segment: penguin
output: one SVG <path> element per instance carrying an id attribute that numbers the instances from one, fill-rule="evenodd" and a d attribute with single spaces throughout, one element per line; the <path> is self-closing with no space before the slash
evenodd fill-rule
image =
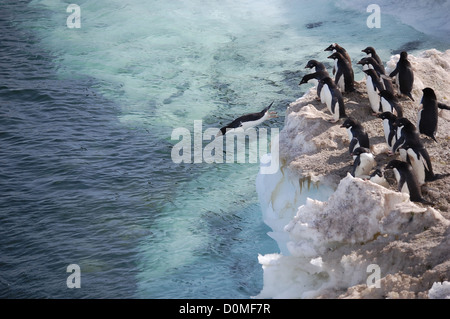
<path id="1" fill-rule="evenodd" d="M 320 96 L 322 101 L 324 101 L 333 117 L 333 121 L 329 121 L 333 123 L 338 123 L 340 118 L 346 118 L 345 106 L 342 95 L 339 89 L 330 77 L 325 77 L 318 82 L 323 86 L 321 90 L 321 94 Z"/>
<path id="2" fill-rule="evenodd" d="M 398 185 L 398 191 L 405 193 L 410 195 L 410 200 L 415 202 L 419 202 L 424 204 L 433 205 L 432 203 L 426 200 L 422 197 L 422 193 L 419 185 L 412 169 L 411 165 L 405 162 L 397 160 L 392 160 L 387 164 L 386 169 L 392 169 L 396 178 Z"/>
<path id="3" fill-rule="evenodd" d="M 393 147 L 397 139 L 397 129 L 395 123 L 397 119 L 397 116 L 390 112 L 384 112 L 378 115 L 378 116 L 383 122 L 383 126 L 386 143 L 388 144 L 389 148 L 389 154 L 393 154 Z"/>
<path id="4" fill-rule="evenodd" d="M 354 72 L 351 64 L 340 52 L 336 52 L 331 55 L 328 58 L 335 60 L 336 69 L 335 78 L 335 82 L 341 91 L 347 93 L 355 91 L 354 82 Z"/>
<path id="5" fill-rule="evenodd" d="M 415 126 L 412 122 L 405 118 L 398 118 L 394 124 L 397 130 L 397 137 L 393 147 L 392 148 L 392 152 L 395 153 L 398 151 L 402 160 L 407 162 L 407 154 L 405 149 L 400 147 L 407 142 L 411 144 L 419 144 L 421 143 L 420 139 L 419 134 Z"/>
<path id="6" fill-rule="evenodd" d="M 368 136 L 360 122 L 353 118 L 349 117 L 344 122 L 341 126 L 341 128 L 346 128 L 348 133 L 350 142 L 349 149 L 349 153 L 352 154 L 356 148 L 361 147 L 365 148 L 370 149 L 369 137 Z"/>
<path id="7" fill-rule="evenodd" d="M 434 174 L 430 157 L 425 147 L 421 142 L 413 141 L 407 141 L 400 147 L 406 151 L 407 155 L 407 161 L 412 167 L 417 178 L 419 185 L 423 185 L 427 182 L 435 181 L 443 178 L 449 175 L 447 174 Z"/>
<path id="8" fill-rule="evenodd" d="M 376 50 L 372 47 L 370 46 L 366 48 L 361 51 L 367 54 L 367 57 L 371 57 L 375 59 L 375 60 L 382 69 L 384 70 L 384 65 L 381 59 L 376 52 Z"/>
<path id="9" fill-rule="evenodd" d="M 330 51 L 334 53 L 337 52 L 341 54 L 347 60 L 350 65 L 351 68 L 352 66 L 352 62 L 350 57 L 347 51 L 342 47 L 336 43 L 333 43 L 323 51 Z M 333 74 L 334 76 L 337 70 L 337 60 L 335 60 L 335 65 L 333 69 Z"/>
<path id="10" fill-rule="evenodd" d="M 427 180 L 427 174 L 429 179 L 432 178 L 434 179 L 431 164 L 430 158 L 427 151 L 421 144 L 409 142 L 406 142 L 400 147 L 406 150 L 407 156 L 407 161 L 411 166 L 413 170 L 416 177 L 417 181 L 420 186 L 424 185 Z"/>
<path id="11" fill-rule="evenodd" d="M 368 69 L 363 71 L 366 75 L 366 86 L 369 100 L 373 115 L 375 115 L 379 113 L 380 109 L 380 97 L 379 93 L 384 90 L 384 88 L 376 71 L 372 69 Z"/>
<path id="12" fill-rule="evenodd" d="M 362 147 L 358 147 L 353 151 L 351 155 L 354 156 L 354 161 L 352 171 L 352 176 L 361 178 L 366 179 L 370 178 L 370 173 L 372 169 L 376 166 L 376 162 L 374 157 L 370 150 L 366 148 Z"/>
<path id="13" fill-rule="evenodd" d="M 240 130 L 244 131 L 250 128 L 258 125 L 269 119 L 277 117 L 276 112 L 268 112 L 272 106 L 274 102 L 272 102 L 268 107 L 264 108 L 261 112 L 248 114 L 240 117 L 236 119 L 227 125 L 221 128 L 216 136 L 226 135 L 225 134 L 231 131 L 235 131 Z"/>
<path id="14" fill-rule="evenodd" d="M 390 73 L 389 77 L 393 77 L 396 76 L 397 83 L 399 86 L 399 90 L 401 94 L 405 95 L 413 101 L 415 101 L 411 94 L 413 88 L 414 82 L 414 73 L 411 64 L 408 60 L 408 52 L 404 51 L 400 53 L 400 58 L 398 62 L 394 71 Z"/>
<path id="15" fill-rule="evenodd" d="M 434 181 L 446 177 L 447 174 L 434 174 L 430 157 L 428 152 L 420 139 L 419 134 L 414 124 L 406 118 L 401 118 L 396 120 L 397 132 L 397 141 L 393 147 L 393 152 L 400 150 L 400 155 L 403 161 L 407 162 L 412 165 L 420 185 L 422 185 L 426 182 Z"/>
<path id="16" fill-rule="evenodd" d="M 423 96 L 421 102 L 421 107 L 418 112 L 418 122 L 417 126 L 419 129 L 419 133 L 423 134 L 431 138 L 437 143 L 436 134 L 438 126 L 438 108 L 450 110 L 450 107 L 442 103 L 438 103 L 435 92 L 432 88 L 426 87 L 428 88 L 423 89 Z"/>
<path id="17" fill-rule="evenodd" d="M 313 73 L 307 74 L 303 77 L 299 84 L 300 85 L 307 83 L 314 83 L 316 86 L 317 95 L 320 99 L 321 97 L 321 92 L 323 85 L 323 84 L 320 80 L 329 76 L 328 72 L 326 70 L 324 71 L 317 71 Z M 325 101 L 321 99 L 321 103 L 325 103 Z"/>
<path id="18" fill-rule="evenodd" d="M 385 177 L 383 172 L 379 169 L 376 169 L 370 174 L 369 179 L 372 182 L 382 186 L 386 188 L 389 188 L 389 184 Z"/>
<path id="19" fill-rule="evenodd" d="M 393 93 L 387 90 L 383 90 L 379 93 L 380 97 L 380 100 L 381 108 L 383 112 L 390 112 L 394 114 L 399 118 L 403 118 L 403 109 L 398 100 Z"/>

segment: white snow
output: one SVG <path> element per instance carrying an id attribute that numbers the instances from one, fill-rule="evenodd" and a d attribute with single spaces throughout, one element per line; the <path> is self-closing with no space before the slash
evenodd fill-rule
<path id="1" fill-rule="evenodd" d="M 434 283 L 431 289 L 429 290 L 428 295 L 430 299 L 450 299 L 450 282 L 446 281 L 445 281 L 441 283 L 438 282 Z"/>

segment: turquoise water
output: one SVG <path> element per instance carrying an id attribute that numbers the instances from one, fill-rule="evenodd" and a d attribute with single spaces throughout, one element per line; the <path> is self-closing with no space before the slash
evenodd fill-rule
<path id="1" fill-rule="evenodd" d="M 332 1 L 200 1 L 85 1 L 77 1 L 81 9 L 81 29 L 69 29 L 66 24 L 68 1 L 2 1 L 0 13 L 1 40 L 0 81 L 0 298 L 250 298 L 262 290 L 262 270 L 257 255 L 280 251 L 267 232 L 271 230 L 263 223 L 255 187 L 259 164 L 174 164 L 171 158 L 172 130 L 182 127 L 192 131 L 195 120 L 202 120 L 204 129 L 211 127 L 219 128 L 237 116 L 258 111 L 273 101 L 280 118 L 266 122 L 261 127 L 282 129 L 287 105 L 302 95 L 308 87 L 297 87 L 308 59 L 327 60 L 323 49 L 333 42 L 341 43 L 357 61 L 368 44 L 378 48 L 383 59 L 388 59 L 393 51 L 406 45 L 413 52 L 429 48 L 446 49 L 448 45 L 384 15 L 383 28 L 376 30 L 366 29 L 366 14 L 335 7 Z M 81 289 L 67 289 L 66 266 L 77 263 L 81 269 Z"/>

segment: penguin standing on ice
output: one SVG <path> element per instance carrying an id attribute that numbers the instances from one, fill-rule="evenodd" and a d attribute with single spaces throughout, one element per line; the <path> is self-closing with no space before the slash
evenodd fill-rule
<path id="1" fill-rule="evenodd" d="M 410 200 L 416 202 L 425 203 L 423 204 L 434 205 L 423 198 L 421 190 L 413 171 L 411 165 L 405 162 L 397 160 L 392 160 L 387 164 L 386 169 L 392 169 L 396 178 L 398 185 L 398 191 L 401 192 L 406 193 L 410 195 Z"/>
<path id="2" fill-rule="evenodd" d="M 397 139 L 397 129 L 395 123 L 397 119 L 397 118 L 393 113 L 389 112 L 384 112 L 378 115 L 378 116 L 383 122 L 383 126 L 386 143 L 388 144 L 389 148 L 389 153 L 392 154 L 393 147 Z"/>
<path id="3" fill-rule="evenodd" d="M 390 112 L 394 114 L 399 118 L 403 118 L 403 109 L 398 100 L 395 96 L 394 94 L 387 90 L 384 90 L 379 93 L 380 97 L 380 102 L 382 111 L 385 112 Z"/>
<path id="4" fill-rule="evenodd" d="M 423 96 L 421 102 L 421 107 L 418 113 L 418 124 L 419 132 L 431 138 L 437 143 L 436 134 L 438 126 L 438 108 L 450 110 L 450 107 L 444 104 L 437 102 L 436 94 L 433 89 L 428 87 L 422 90 Z"/>
<path id="5" fill-rule="evenodd" d="M 346 118 L 345 106 L 342 95 L 339 89 L 330 77 L 326 77 L 320 80 L 320 84 L 322 85 L 321 94 L 320 96 L 322 101 L 324 101 L 333 117 L 333 121 L 329 121 L 333 123 L 338 123 L 340 118 Z"/>
<path id="6" fill-rule="evenodd" d="M 446 177 L 448 174 L 435 174 L 434 172 L 429 154 L 422 142 L 414 124 L 405 118 L 401 118 L 396 121 L 398 139 L 393 148 L 393 153 L 400 149 L 400 153 L 402 160 L 411 164 L 420 185 L 422 185 L 426 182 L 434 181 Z"/>
<path id="7" fill-rule="evenodd" d="M 335 59 L 336 71 L 335 78 L 335 82 L 341 91 L 347 93 L 355 91 L 354 84 L 354 72 L 351 64 L 340 52 L 335 52 L 327 58 Z"/>
<path id="8" fill-rule="evenodd" d="M 240 117 L 236 119 L 227 125 L 221 128 L 217 135 L 217 136 L 224 135 L 231 131 L 244 131 L 250 128 L 261 124 L 265 121 L 272 118 L 276 118 L 277 116 L 276 112 L 268 112 L 272 106 L 274 102 L 272 102 L 269 106 L 265 108 L 260 112 L 248 114 Z"/>
<path id="9" fill-rule="evenodd" d="M 347 60 L 350 65 L 351 68 L 352 66 L 352 62 L 350 57 L 347 51 L 337 43 L 333 43 L 323 51 L 330 51 L 334 53 L 337 52 L 341 54 Z M 335 60 L 335 65 L 333 69 L 333 74 L 334 76 L 337 70 L 337 60 Z"/>
<path id="10" fill-rule="evenodd" d="M 357 147 L 351 155 L 354 157 L 354 161 L 352 171 L 352 176 L 357 177 L 364 179 L 370 178 L 370 173 L 372 169 L 376 166 L 376 162 L 374 157 L 370 150 L 366 148 L 362 147 Z"/>
<path id="11" fill-rule="evenodd" d="M 341 126 L 341 128 L 346 128 L 348 133 L 350 142 L 349 149 L 349 153 L 352 154 L 356 148 L 361 147 L 365 148 L 370 149 L 370 144 L 368 135 L 365 131 L 363 127 L 360 122 L 353 118 L 347 118 Z"/>
<path id="12" fill-rule="evenodd" d="M 366 86 L 369 100 L 373 115 L 375 115 L 379 113 L 380 109 L 380 97 L 379 93 L 384 90 L 384 88 L 376 71 L 372 69 L 368 69 L 363 71 L 366 75 Z"/>
<path id="13" fill-rule="evenodd" d="M 400 93 L 409 97 L 413 102 L 414 100 L 411 94 L 413 88 L 414 80 L 414 73 L 411 64 L 408 60 L 408 53 L 404 51 L 400 53 L 400 58 L 398 62 L 394 71 L 390 73 L 390 77 L 396 76 L 397 84 L 398 84 Z"/>
<path id="14" fill-rule="evenodd" d="M 310 60 L 305 67 L 305 68 L 314 69 L 315 71 L 316 72 L 305 75 L 302 79 L 299 84 L 300 85 L 308 83 L 312 83 L 317 86 L 316 87 L 317 95 L 320 99 L 321 97 L 321 90 L 324 84 L 319 81 L 325 77 L 329 77 L 329 74 L 324 64 L 315 60 Z M 325 103 L 325 101 L 321 99 L 321 103 Z"/>
<path id="15" fill-rule="evenodd" d="M 375 60 L 378 64 L 383 70 L 384 71 L 384 65 L 381 59 L 376 52 L 376 50 L 372 47 L 370 46 L 366 48 L 361 51 L 367 54 L 367 57 L 371 57 L 375 59 Z M 382 73 L 384 74 L 384 72 Z"/>
<path id="16" fill-rule="evenodd" d="M 397 130 L 397 136 L 395 144 L 392 148 L 392 152 L 395 153 L 399 151 L 401 159 L 404 161 L 407 161 L 407 154 L 405 149 L 401 148 L 406 142 L 414 145 L 415 144 L 421 143 L 419 134 L 415 126 L 412 122 L 405 118 L 398 118 L 395 123 L 395 126 Z"/>

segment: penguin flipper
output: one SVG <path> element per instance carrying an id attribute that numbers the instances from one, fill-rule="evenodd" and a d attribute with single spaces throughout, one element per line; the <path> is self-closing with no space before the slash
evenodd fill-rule
<path id="1" fill-rule="evenodd" d="M 446 106 L 448 105 L 442 103 L 438 103 L 438 108 L 443 109 L 450 110 L 450 106 Z"/>
<path id="2" fill-rule="evenodd" d="M 392 71 L 389 75 L 389 77 L 393 77 L 397 75 L 399 71 L 398 64 L 396 68 L 393 72 Z"/>
<path id="3" fill-rule="evenodd" d="M 358 142 L 358 139 L 357 138 L 353 138 L 350 143 L 349 148 L 349 153 L 352 154 L 354 149 Z"/>

